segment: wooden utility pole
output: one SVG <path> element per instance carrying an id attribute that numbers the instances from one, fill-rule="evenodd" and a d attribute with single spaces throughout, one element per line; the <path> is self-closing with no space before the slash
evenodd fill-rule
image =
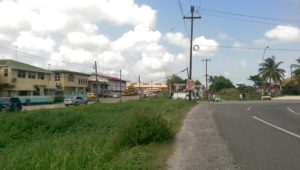
<path id="1" fill-rule="evenodd" d="M 190 79 L 191 81 L 192 77 L 192 56 L 193 40 L 193 23 L 194 19 L 198 19 L 202 18 L 200 16 L 196 17 L 194 15 L 194 6 L 191 6 L 191 16 L 189 17 L 184 17 L 184 19 L 190 19 L 191 21 L 191 28 L 190 43 L 190 59 L 189 72 L 188 79 Z M 189 92 L 189 100 L 191 100 L 191 89 Z"/>
<path id="2" fill-rule="evenodd" d="M 140 98 L 139 98 L 141 101 L 141 97 L 142 93 L 140 83 L 141 83 L 140 80 L 140 74 L 139 77 L 139 88 Z"/>
<path id="3" fill-rule="evenodd" d="M 207 93 L 208 87 L 208 82 L 207 78 L 208 80 L 207 67 L 207 62 L 212 60 L 210 59 L 203 59 L 205 60 L 201 60 L 204 61 L 206 64 L 206 71 L 205 75 L 206 79 L 206 89 L 205 87 L 206 91 Z"/>
<path id="4" fill-rule="evenodd" d="M 96 103 L 99 103 L 99 89 L 98 85 L 99 87 L 98 78 L 97 66 L 97 62 L 95 60 L 94 70 L 95 69 L 96 84 L 97 90 L 96 99 Z"/>
<path id="5" fill-rule="evenodd" d="M 122 101 L 121 96 L 122 95 L 121 90 L 122 81 L 121 76 L 122 72 L 121 74 L 121 69 L 120 72 L 120 103 Z"/>

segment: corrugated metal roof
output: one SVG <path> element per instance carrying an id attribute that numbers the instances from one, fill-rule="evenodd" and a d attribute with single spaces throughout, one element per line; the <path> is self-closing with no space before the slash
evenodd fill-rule
<path id="1" fill-rule="evenodd" d="M 37 67 L 27 64 L 13 60 L 7 59 L 3 60 L 0 60 L 0 66 L 4 67 L 8 67 L 19 70 L 31 71 L 36 72 L 47 73 L 51 73 L 51 72 L 45 69 L 44 69 Z"/>

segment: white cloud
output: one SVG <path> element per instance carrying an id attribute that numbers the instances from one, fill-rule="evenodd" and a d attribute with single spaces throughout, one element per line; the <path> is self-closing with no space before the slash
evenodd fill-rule
<path id="1" fill-rule="evenodd" d="M 215 52 L 216 52 L 218 48 L 218 44 L 216 40 L 210 39 L 205 38 L 204 36 L 200 36 L 195 38 L 193 44 L 195 46 L 199 45 L 199 51 L 193 51 L 193 55 L 200 56 L 213 56 Z M 189 50 L 189 39 L 185 37 L 184 37 L 182 33 L 167 33 L 164 37 L 169 43 L 180 47 L 186 49 L 184 50 Z"/>
<path id="2" fill-rule="evenodd" d="M 253 43 L 255 45 L 263 46 L 267 46 L 267 45 L 271 44 L 271 42 L 265 39 L 261 38 L 261 39 L 254 40 Z"/>
<path id="3" fill-rule="evenodd" d="M 78 47 L 83 48 L 88 50 L 107 49 L 108 47 L 110 42 L 109 41 L 105 36 L 101 35 L 87 35 L 86 33 L 82 32 L 71 32 L 67 34 L 67 38 L 68 44 L 69 44 L 74 47 Z"/>
<path id="4" fill-rule="evenodd" d="M 242 43 L 237 41 L 235 42 L 234 42 L 232 46 L 236 48 L 242 48 L 246 46 Z"/>
<path id="5" fill-rule="evenodd" d="M 94 56 L 92 52 L 82 49 L 78 48 L 76 49 L 71 48 L 63 45 L 59 47 L 59 52 L 54 53 L 51 57 L 51 59 L 56 60 L 60 60 L 67 61 L 70 63 L 92 63 L 93 60 L 94 62 Z"/>
<path id="6" fill-rule="evenodd" d="M 287 26 L 279 25 L 277 26 L 271 30 L 265 32 L 265 36 L 271 39 L 280 40 L 278 41 L 287 42 L 299 42 L 300 40 L 300 29 L 296 27 L 291 26 Z"/>
<path id="7" fill-rule="evenodd" d="M 232 41 L 235 39 L 230 36 L 224 33 L 219 33 L 218 36 L 219 39 L 226 41 Z"/>
<path id="8" fill-rule="evenodd" d="M 240 63 L 243 68 L 245 68 L 247 65 L 247 61 L 243 60 L 240 60 Z"/>
<path id="9" fill-rule="evenodd" d="M 165 38 L 169 43 L 183 48 L 186 49 L 189 47 L 189 43 L 188 39 L 184 37 L 184 35 L 180 32 L 176 32 L 178 33 L 168 33 L 164 36 L 164 40 Z"/>
<path id="10" fill-rule="evenodd" d="M 76 70 L 78 69 L 82 70 L 82 66 L 88 65 L 92 65 L 96 59 L 101 72 L 112 73 L 116 70 L 122 69 L 126 75 L 136 75 L 141 74 L 148 75 L 153 78 L 159 78 L 166 75 L 166 71 L 176 63 L 181 66 L 183 64 L 177 61 L 185 61 L 186 55 L 184 55 L 188 48 L 188 40 L 181 33 L 177 33 L 178 38 L 184 41 L 176 45 L 184 45 L 183 49 L 176 54 L 171 54 L 161 42 L 162 34 L 155 29 L 157 17 L 157 12 L 148 5 L 139 5 L 133 0 L 101 0 L 97 1 L 93 0 L 50 0 L 24 0 L 20 1 L 10 0 L 0 1 L 0 41 L 12 41 L 12 45 L 18 46 L 20 50 L 24 50 L 28 53 L 47 58 L 50 58 L 39 65 L 46 65 L 51 64 L 51 68 Z M 122 32 L 116 34 L 123 34 L 113 40 L 110 32 L 103 33 L 101 28 L 103 24 L 109 27 L 116 28 L 113 32 L 121 28 Z M 77 67 L 69 63 L 76 63 Z"/>
<path id="11" fill-rule="evenodd" d="M 0 41 L 9 41 L 11 39 L 9 37 L 4 34 L 1 34 L 0 32 Z"/>
<path id="12" fill-rule="evenodd" d="M 200 56 L 207 56 L 205 57 L 213 56 L 218 49 L 218 45 L 217 41 L 216 41 L 212 39 L 208 39 L 203 36 L 195 38 L 194 43 L 194 45 L 199 45 L 200 48 L 199 51 L 194 51 L 194 54 Z"/>
<path id="13" fill-rule="evenodd" d="M 122 55 L 122 54 L 118 52 L 106 51 L 97 56 L 97 60 L 101 62 L 98 62 L 101 69 L 103 68 L 106 69 L 113 70 L 126 69 L 125 64 L 124 66 L 125 60 L 125 59 Z"/>
<path id="14" fill-rule="evenodd" d="M 32 12 L 25 6 L 18 4 L 12 1 L 0 1 L 0 31 L 2 32 L 9 33 L 17 31 L 21 29 L 29 29 L 30 27 L 29 19 L 32 14 Z"/>
<path id="15" fill-rule="evenodd" d="M 150 44 L 154 42 L 157 43 L 161 37 L 161 33 L 157 31 L 152 31 L 148 28 L 144 26 L 140 26 L 140 25 L 136 27 L 135 27 L 133 31 L 130 31 L 126 33 L 121 37 L 114 42 L 112 46 L 113 49 L 123 51 L 140 51 L 140 52 L 144 51 L 144 47 L 148 44 Z"/>
<path id="16" fill-rule="evenodd" d="M 53 51 L 53 48 L 55 44 L 54 40 L 50 37 L 49 36 L 45 38 L 41 37 L 39 37 L 30 32 L 20 32 L 20 34 L 19 36 L 14 43 L 11 44 L 20 48 L 23 48 L 33 50 L 41 50 L 49 53 Z"/>

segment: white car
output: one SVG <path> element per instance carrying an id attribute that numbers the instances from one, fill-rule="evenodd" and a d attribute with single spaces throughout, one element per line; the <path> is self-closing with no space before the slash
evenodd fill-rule
<path id="1" fill-rule="evenodd" d="M 78 96 L 72 96 L 64 100 L 64 105 L 66 106 L 73 105 L 77 106 L 81 104 L 87 104 L 88 102 L 88 100 L 82 97 Z"/>

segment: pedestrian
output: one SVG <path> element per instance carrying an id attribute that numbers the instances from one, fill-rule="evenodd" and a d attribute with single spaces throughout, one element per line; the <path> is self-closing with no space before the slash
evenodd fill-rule
<path id="1" fill-rule="evenodd" d="M 214 93 L 212 98 L 214 99 L 212 99 L 214 103 L 215 101 L 216 95 Z"/>
<path id="2" fill-rule="evenodd" d="M 240 97 L 240 101 L 243 101 L 243 95 L 241 94 L 238 96 Z"/>

